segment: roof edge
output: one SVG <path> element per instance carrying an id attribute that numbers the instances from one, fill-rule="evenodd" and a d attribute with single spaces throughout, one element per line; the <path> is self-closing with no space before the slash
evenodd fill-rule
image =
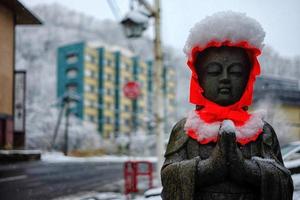
<path id="1" fill-rule="evenodd" d="M 42 23 L 42 21 L 36 16 L 19 1 L 17 0 L 1 0 L 1 4 L 2 4 L 14 12 L 14 15 L 16 19 L 16 25 L 41 25 Z"/>

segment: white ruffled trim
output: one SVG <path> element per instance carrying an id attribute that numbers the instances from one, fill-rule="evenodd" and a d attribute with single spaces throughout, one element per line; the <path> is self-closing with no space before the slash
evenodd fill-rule
<path id="1" fill-rule="evenodd" d="M 192 130 L 197 134 L 197 140 L 200 142 L 205 139 L 214 138 L 218 137 L 219 131 L 223 122 L 214 122 L 209 124 L 205 122 L 199 117 L 195 111 L 191 111 L 190 113 L 189 111 L 187 118 L 184 128 L 185 131 Z M 263 120 L 262 120 L 265 112 L 263 111 L 259 111 L 261 112 L 256 112 L 252 114 L 249 120 L 242 126 L 237 126 L 236 129 L 236 135 L 237 141 L 239 141 L 250 138 L 254 136 L 258 133 L 258 131 L 262 129 L 264 124 Z"/>

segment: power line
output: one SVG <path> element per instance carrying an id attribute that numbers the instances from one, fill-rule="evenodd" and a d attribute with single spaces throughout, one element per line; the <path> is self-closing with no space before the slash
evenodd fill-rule
<path id="1" fill-rule="evenodd" d="M 118 6 L 115 1 L 116 0 L 107 0 L 109 6 L 112 11 L 114 16 L 115 16 L 116 20 L 119 21 L 121 20 L 120 11 L 120 10 Z"/>

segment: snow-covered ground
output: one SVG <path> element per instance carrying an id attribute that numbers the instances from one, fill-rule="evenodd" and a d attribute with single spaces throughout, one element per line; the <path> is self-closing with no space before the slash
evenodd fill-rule
<path id="1" fill-rule="evenodd" d="M 136 200 L 160 200 L 162 199 L 158 196 L 155 196 L 147 198 L 143 197 L 143 195 L 140 195 L 132 196 L 129 198 L 125 197 L 127 196 L 120 193 L 107 192 L 105 193 L 90 192 L 88 193 L 83 193 L 75 195 L 60 198 L 56 198 L 52 200 L 125 200 L 129 199 Z"/>
<path id="2" fill-rule="evenodd" d="M 47 152 L 42 154 L 42 161 L 51 163 L 64 162 L 118 162 L 116 163 L 124 162 L 130 160 L 140 160 L 153 162 L 157 161 L 156 157 L 140 157 L 118 156 L 106 156 L 84 157 L 78 157 L 64 156 L 64 154 L 60 152 Z M 71 196 L 63 197 L 55 199 L 56 200 L 114 200 L 123 200 L 127 199 L 125 195 L 118 193 L 109 192 L 101 193 L 92 191 L 92 192 L 83 193 L 79 194 L 75 194 Z M 296 174 L 292 176 L 294 184 L 295 190 L 293 200 L 300 200 L 300 174 Z M 146 198 L 142 195 L 138 195 L 131 199 L 138 200 L 161 200 L 160 196 L 154 196 Z M 149 193 L 158 193 L 162 188 L 156 188 L 156 189 L 146 192 L 144 196 L 150 196 Z M 295 163 L 285 163 L 286 166 L 299 166 L 300 164 L 299 162 Z"/>
<path id="3" fill-rule="evenodd" d="M 64 162 L 115 162 L 119 163 L 129 161 L 129 160 L 134 161 L 145 161 L 156 162 L 158 158 L 154 157 L 139 157 L 121 156 L 117 156 L 113 155 L 109 156 L 109 155 L 104 156 L 84 157 L 79 157 L 65 156 L 63 153 L 59 152 L 47 152 L 42 154 L 42 161 L 51 163 Z"/>
<path id="4" fill-rule="evenodd" d="M 89 192 L 87 193 L 78 194 L 74 195 L 60 198 L 53 199 L 56 200 L 124 200 L 128 199 L 124 194 L 118 193 L 106 192 L 102 193 L 94 192 Z M 151 196 L 151 194 L 158 194 L 161 190 L 163 188 L 155 188 L 148 191 L 146 191 L 144 195 L 138 195 L 130 198 L 130 199 L 135 200 L 161 200 L 161 196 Z M 297 174 L 292 176 L 294 182 L 295 190 L 293 197 L 293 200 L 300 200 L 300 174 Z M 147 198 L 145 197 L 150 196 Z"/>

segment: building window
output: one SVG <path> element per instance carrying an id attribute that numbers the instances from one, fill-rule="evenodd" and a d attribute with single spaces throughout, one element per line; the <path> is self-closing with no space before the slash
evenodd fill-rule
<path id="1" fill-rule="evenodd" d="M 90 92 L 91 90 L 90 85 L 85 85 L 84 89 L 85 89 L 86 92 Z"/>
<path id="2" fill-rule="evenodd" d="M 95 87 L 94 85 L 90 85 L 91 91 L 92 92 L 96 92 Z"/>
<path id="3" fill-rule="evenodd" d="M 111 74 L 107 74 L 107 77 L 106 77 L 108 81 L 112 81 L 112 75 Z"/>
<path id="4" fill-rule="evenodd" d="M 97 73 L 93 71 L 92 74 L 92 78 L 98 79 L 96 78 L 98 78 L 98 74 Z"/>
<path id="5" fill-rule="evenodd" d="M 95 100 L 93 103 L 94 108 L 98 108 L 99 107 L 97 102 Z"/>
<path id="6" fill-rule="evenodd" d="M 90 77 L 92 73 L 93 72 L 89 70 L 85 70 L 85 76 Z"/>
<path id="7" fill-rule="evenodd" d="M 112 60 L 111 59 L 107 59 L 107 66 L 112 66 Z"/>
<path id="8" fill-rule="evenodd" d="M 139 68 L 139 73 L 142 74 L 144 73 L 144 68 L 140 67 Z"/>
<path id="9" fill-rule="evenodd" d="M 106 117 L 106 122 L 107 124 L 111 124 L 112 122 L 111 121 L 111 117 Z"/>
<path id="10" fill-rule="evenodd" d="M 87 101 L 86 99 L 84 103 L 86 107 L 92 107 L 93 102 L 92 101 L 87 99 Z"/>
<path id="11" fill-rule="evenodd" d="M 91 79 L 92 78 L 98 79 L 96 78 L 98 77 L 96 72 L 94 71 L 92 71 L 91 75 Z"/>
<path id="12" fill-rule="evenodd" d="M 127 112 L 129 112 L 130 111 L 130 107 L 127 105 L 124 106 L 124 111 Z"/>
<path id="13" fill-rule="evenodd" d="M 106 105 L 107 110 L 108 109 L 111 109 L 112 108 L 111 103 L 108 102 Z"/>
<path id="14" fill-rule="evenodd" d="M 144 108 L 143 107 L 139 107 L 139 112 L 144 112 Z"/>
<path id="15" fill-rule="evenodd" d="M 95 116 L 91 115 L 88 115 L 88 121 L 95 122 Z"/>
<path id="16" fill-rule="evenodd" d="M 68 69 L 66 73 L 67 77 L 67 78 L 71 79 L 72 78 L 76 78 L 78 73 L 78 70 L 73 68 L 74 69 Z"/>
<path id="17" fill-rule="evenodd" d="M 77 90 L 77 85 L 75 84 L 71 84 L 67 85 L 67 92 L 72 93 L 76 92 Z"/>
<path id="18" fill-rule="evenodd" d="M 176 102 L 175 99 L 170 99 L 169 101 L 171 106 L 175 106 Z"/>
<path id="19" fill-rule="evenodd" d="M 85 55 L 85 60 L 93 64 L 97 64 L 97 60 L 95 56 L 88 54 Z"/>
<path id="20" fill-rule="evenodd" d="M 109 87 L 106 91 L 107 93 L 107 95 L 111 96 L 112 95 L 112 91 Z"/>
<path id="21" fill-rule="evenodd" d="M 110 132 L 109 131 L 105 131 L 106 138 L 107 137 L 111 136 L 110 135 Z"/>
<path id="22" fill-rule="evenodd" d="M 85 106 L 87 107 L 94 108 L 98 108 L 98 103 L 95 101 L 86 99 L 84 103 Z"/>
<path id="23" fill-rule="evenodd" d="M 131 121 L 132 120 L 126 119 L 124 120 L 125 124 L 126 125 L 130 125 Z"/>
<path id="24" fill-rule="evenodd" d="M 86 92 L 98 93 L 97 92 L 96 87 L 93 85 L 86 84 L 84 88 Z"/>
<path id="25" fill-rule="evenodd" d="M 77 54 L 75 53 L 71 53 L 66 55 L 66 60 L 68 64 L 72 64 L 78 62 L 78 58 L 79 59 Z"/>
<path id="26" fill-rule="evenodd" d="M 126 71 L 130 71 L 130 65 L 129 64 L 125 64 L 125 67 Z"/>
<path id="27" fill-rule="evenodd" d="M 93 78 L 97 78 L 98 77 L 96 72 L 92 70 L 85 70 L 85 76 Z"/>

